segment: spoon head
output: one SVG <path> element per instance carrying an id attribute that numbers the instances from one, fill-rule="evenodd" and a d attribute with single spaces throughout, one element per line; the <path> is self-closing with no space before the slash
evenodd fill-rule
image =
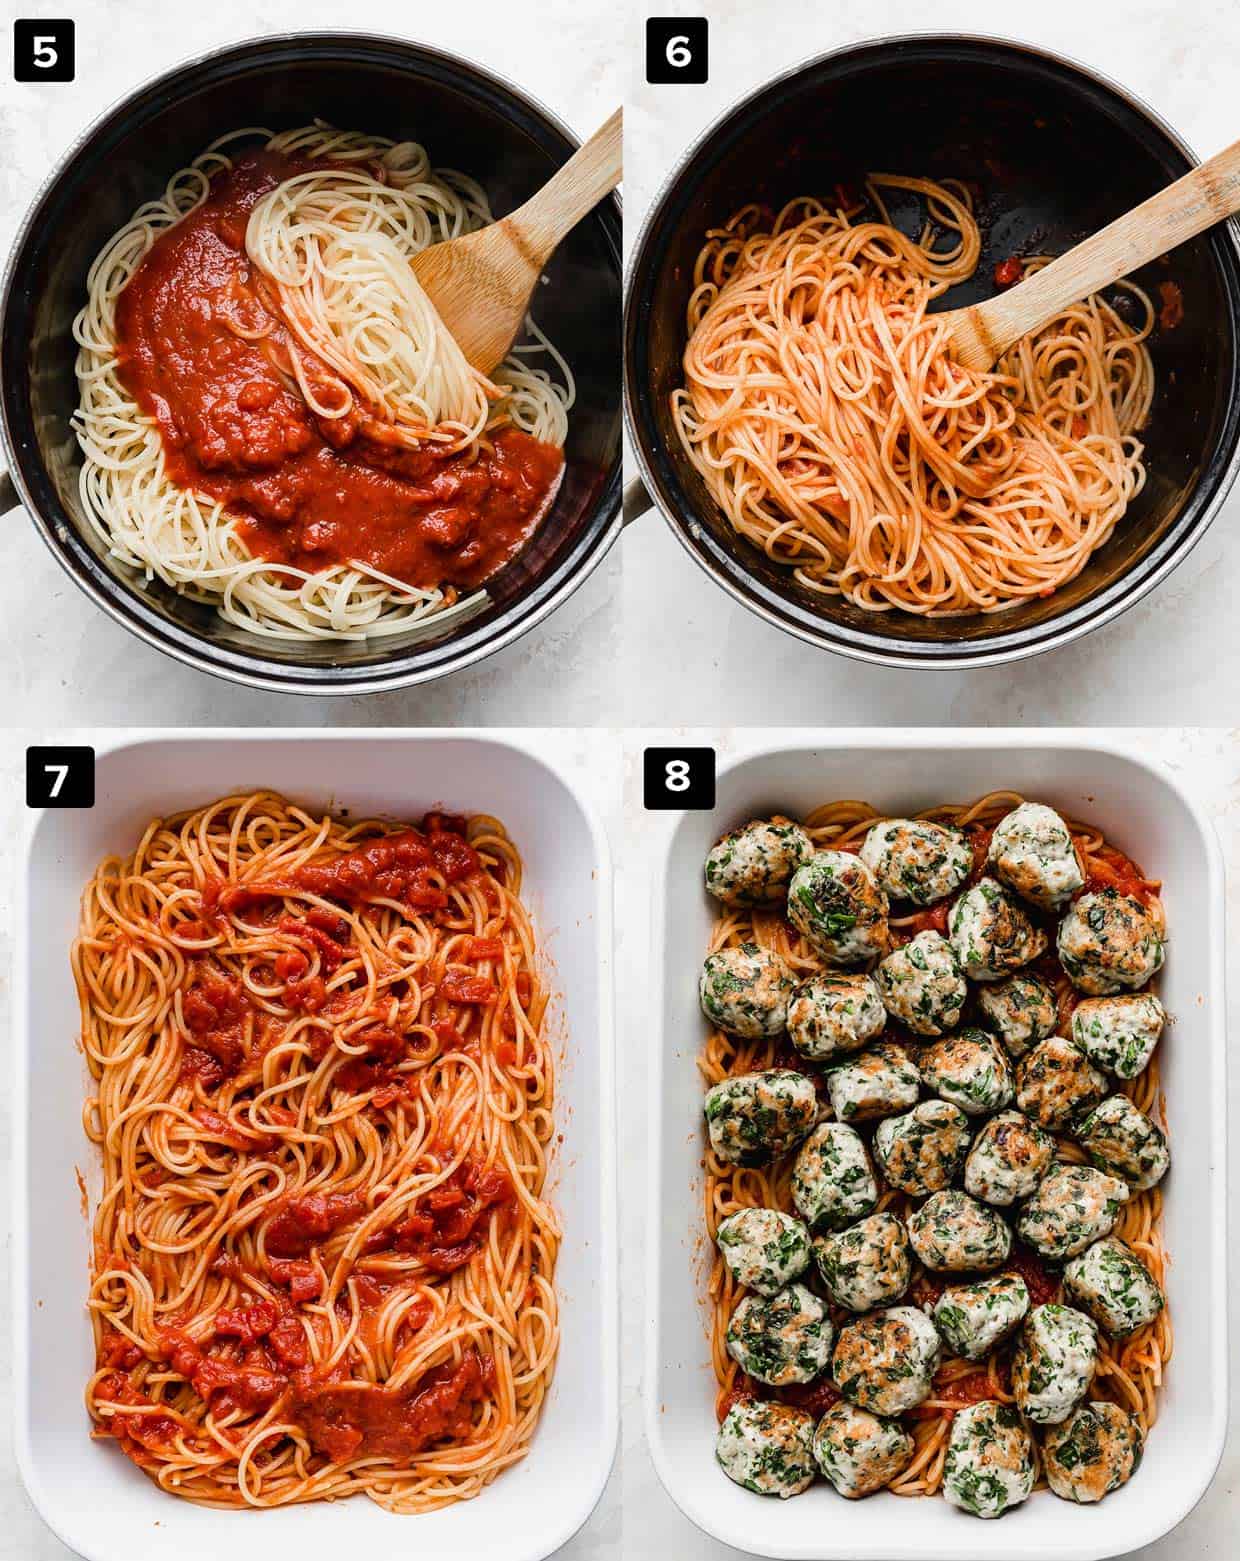
<path id="1" fill-rule="evenodd" d="M 411 262 L 415 276 L 472 368 L 489 376 L 506 355 L 521 330 L 540 269 L 520 241 L 520 233 L 506 219 L 474 233 L 433 245 L 414 256 Z"/>
<path id="2" fill-rule="evenodd" d="M 993 322 L 988 318 L 984 305 L 974 305 L 945 314 L 941 317 L 947 327 L 950 354 L 963 367 L 976 372 L 988 372 L 1008 345 L 997 337 Z"/>

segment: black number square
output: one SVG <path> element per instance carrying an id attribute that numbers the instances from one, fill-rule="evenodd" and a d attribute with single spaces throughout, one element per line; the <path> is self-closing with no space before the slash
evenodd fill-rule
<path id="1" fill-rule="evenodd" d="M 686 18 L 669 18 L 653 17 L 646 20 L 646 81 L 651 84 L 668 84 L 675 83 L 704 84 L 708 79 L 708 21 L 706 17 Z"/>
<path id="2" fill-rule="evenodd" d="M 92 808 L 95 802 L 95 750 L 88 746 L 63 746 L 29 747 L 26 754 L 26 806 L 33 808 Z"/>
<path id="3" fill-rule="evenodd" d="M 45 20 L 22 19 L 14 21 L 14 79 L 19 82 L 72 82 L 75 75 L 75 23 L 69 19 Z"/>
<path id="4" fill-rule="evenodd" d="M 709 747 L 681 747 L 677 748 L 647 748 L 644 753 L 644 807 L 648 810 L 703 810 L 714 808 L 716 795 L 715 750 Z"/>

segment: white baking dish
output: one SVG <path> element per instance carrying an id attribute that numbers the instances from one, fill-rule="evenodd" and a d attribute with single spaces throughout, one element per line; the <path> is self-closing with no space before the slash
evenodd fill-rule
<path id="1" fill-rule="evenodd" d="M 650 1050 L 651 1125 L 646 1427 L 656 1468 L 670 1495 L 700 1529 L 741 1549 L 772 1557 L 950 1561 L 1084 1561 L 1122 1554 L 1157 1539 L 1182 1519 L 1202 1496 L 1220 1459 L 1227 1420 L 1223 872 L 1213 831 L 1179 778 L 1133 755 L 1059 733 L 832 733 L 829 742 L 797 739 L 721 765 L 715 810 L 681 814 L 668 830 L 656 876 L 653 929 L 657 1022 Z M 1012 788 L 1095 822 L 1163 883 L 1171 939 L 1160 991 L 1176 1022 L 1162 1041 L 1162 1066 L 1174 1160 L 1166 1184 L 1166 1234 L 1172 1258 L 1168 1287 L 1177 1344 L 1144 1462 L 1130 1484 L 1093 1507 L 1080 1507 L 1040 1492 L 996 1523 L 971 1518 L 940 1500 L 906 1500 L 884 1492 L 861 1503 L 847 1503 L 822 1482 L 786 1503 L 753 1495 L 732 1484 L 714 1464 L 714 1383 L 705 1328 L 706 1241 L 702 1224 L 701 1083 L 694 1060 L 705 1033 L 695 991 L 713 912 L 701 883 L 703 856 L 724 829 L 776 810 L 798 816 L 829 799 L 861 798 L 891 812 L 913 812 L 940 802 L 962 802 L 998 788 Z"/>
<path id="2" fill-rule="evenodd" d="M 34 1506 L 63 1541 L 91 1561 L 126 1561 L 155 1554 L 181 1561 L 259 1561 L 409 1554 L 475 1561 L 502 1553 L 510 1561 L 536 1561 L 560 1547 L 587 1518 L 603 1490 L 614 1456 L 618 1417 L 614 1077 L 610 959 L 612 896 L 608 849 L 590 804 L 557 769 L 518 744 L 483 734 L 340 734 L 173 735 L 120 741 L 98 755 L 96 806 L 90 811 L 47 811 L 32 823 L 19 893 L 14 1112 L 15 1130 L 14 1289 L 17 1459 Z M 92 1442 L 82 1397 L 93 1354 L 83 1306 L 88 1278 L 88 1232 L 74 1171 L 81 1166 L 93 1199 L 99 1174 L 79 1124 L 86 1069 L 74 1043 L 79 1023 L 68 958 L 81 888 L 102 856 L 130 848 L 149 819 L 235 790 L 271 786 L 313 807 L 344 806 L 352 812 L 415 819 L 433 805 L 498 814 L 520 848 L 527 868 L 524 894 L 547 957 L 554 995 L 548 1021 L 562 1040 L 557 1121 L 563 1140 L 552 1162 L 550 1195 L 565 1229 L 558 1267 L 562 1337 L 555 1379 L 530 1454 L 473 1501 L 426 1515 L 395 1517 L 363 1498 L 262 1512 L 206 1510 L 164 1495 L 107 1442 Z"/>

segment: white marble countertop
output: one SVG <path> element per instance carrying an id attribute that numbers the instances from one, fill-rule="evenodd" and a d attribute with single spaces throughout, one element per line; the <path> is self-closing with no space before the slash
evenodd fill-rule
<path id="1" fill-rule="evenodd" d="M 616 870 L 618 1096 L 620 1113 L 622 1319 L 621 1323 L 622 1405 L 621 1445 L 613 1475 L 600 1505 L 579 1535 L 559 1553 L 560 1561 L 644 1561 L 647 1557 L 675 1556 L 680 1561 L 725 1561 L 740 1556 L 704 1536 L 676 1508 L 659 1483 L 645 1446 L 642 1414 L 647 1136 L 645 1047 L 652 1030 L 646 999 L 652 840 L 656 834 L 641 804 L 642 748 L 686 737 L 684 730 L 623 735 L 613 730 L 539 733 L 542 750 L 593 796 L 605 820 Z M 1126 745 L 1167 765 L 1189 784 L 1214 822 L 1227 859 L 1229 917 L 1240 926 L 1240 733 L 1211 730 L 1130 730 L 1097 731 L 1098 740 Z M 1199 1507 L 1173 1534 L 1138 1554 L 1145 1561 L 1214 1561 L 1232 1555 L 1240 1494 L 1240 1288 L 1232 1287 L 1231 1435 L 1218 1475 Z M 0 1288 L 0 1561 L 66 1561 L 70 1554 L 43 1525 L 25 1496 L 12 1463 L 7 1288 Z M 49 740 L 49 732 L 0 735 L 0 885 L 13 885 L 15 844 L 22 831 L 23 754 L 27 743 Z M 692 739 L 726 753 L 743 752 L 799 735 L 782 731 L 693 730 Z M 1233 1067 L 1229 1086 L 1232 1133 L 1230 1183 L 1240 1183 L 1240 1068 Z M 1240 952 L 1229 953 L 1229 1031 L 1240 1035 Z M 0 970 L 8 971 L 12 932 L 11 893 L 0 893 Z M 1240 1248 L 1240 1199 L 1232 1199 L 1230 1219 L 1233 1244 Z M 0 1142 L 7 1142 L 7 1091 L 0 1091 Z M 7 1030 L 8 981 L 0 987 L 0 1032 Z M 61 733 L 59 741 L 90 741 L 90 732 Z M 8 1186 L 0 1186 L 0 1209 L 8 1208 Z"/>

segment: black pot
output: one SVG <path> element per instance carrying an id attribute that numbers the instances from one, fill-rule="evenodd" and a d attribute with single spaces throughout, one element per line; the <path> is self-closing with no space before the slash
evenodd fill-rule
<path id="1" fill-rule="evenodd" d="M 620 527 L 620 223 L 618 202 L 609 199 L 571 233 L 554 256 L 537 299 L 537 319 L 568 359 L 577 382 L 577 401 L 570 415 L 565 477 L 553 508 L 527 547 L 486 585 L 486 601 L 467 622 L 357 644 L 332 642 L 286 646 L 255 636 L 157 582 L 149 585 L 107 556 L 81 521 L 77 476 L 81 460 L 68 420 L 77 404 L 71 324 L 85 297 L 85 276 L 98 249 L 177 170 L 228 129 L 257 124 L 277 130 L 320 117 L 345 127 L 424 142 L 434 162 L 466 171 L 481 183 L 501 216 L 527 199 L 578 145 L 562 123 L 514 87 L 467 62 L 421 45 L 365 35 L 316 33 L 275 36 L 233 46 L 180 66 L 129 96 L 88 130 L 46 182 L 19 235 L 5 277 L 0 384 L 5 442 L 14 486 L 52 551 L 78 585 L 127 629 L 183 662 L 237 682 L 291 692 L 353 694 L 419 683 L 475 663 L 532 627 L 573 591 L 604 555 Z"/>
<path id="2" fill-rule="evenodd" d="M 729 527 L 680 446 L 670 415 L 670 395 L 679 386 L 693 264 L 706 232 L 751 200 L 770 204 L 860 181 L 869 170 L 974 180 L 982 186 L 983 253 L 975 276 L 936 305 L 949 309 L 990 295 L 995 262 L 1015 254 L 1063 251 L 1186 172 L 1196 161 L 1187 146 L 1142 103 L 1087 69 L 1014 43 L 956 36 L 917 36 L 865 43 L 816 59 L 769 84 L 726 114 L 689 151 L 660 194 L 636 244 L 626 297 L 625 384 L 629 425 L 646 490 L 625 495 L 629 515 L 654 501 L 692 557 L 736 599 L 774 624 L 808 642 L 873 663 L 943 669 L 988 665 L 1032 655 L 1077 638 L 1120 614 L 1167 576 L 1203 535 L 1236 475 L 1240 420 L 1240 247 L 1234 222 L 1213 230 L 1135 275 L 1156 296 L 1159 282 L 1174 279 L 1183 293 L 1184 319 L 1177 329 L 1157 332 L 1151 344 L 1158 390 L 1145 438 L 1149 480 L 1123 521 L 1078 577 L 1053 595 L 997 614 L 933 620 L 898 611 L 876 614 L 810 592 Z"/>

